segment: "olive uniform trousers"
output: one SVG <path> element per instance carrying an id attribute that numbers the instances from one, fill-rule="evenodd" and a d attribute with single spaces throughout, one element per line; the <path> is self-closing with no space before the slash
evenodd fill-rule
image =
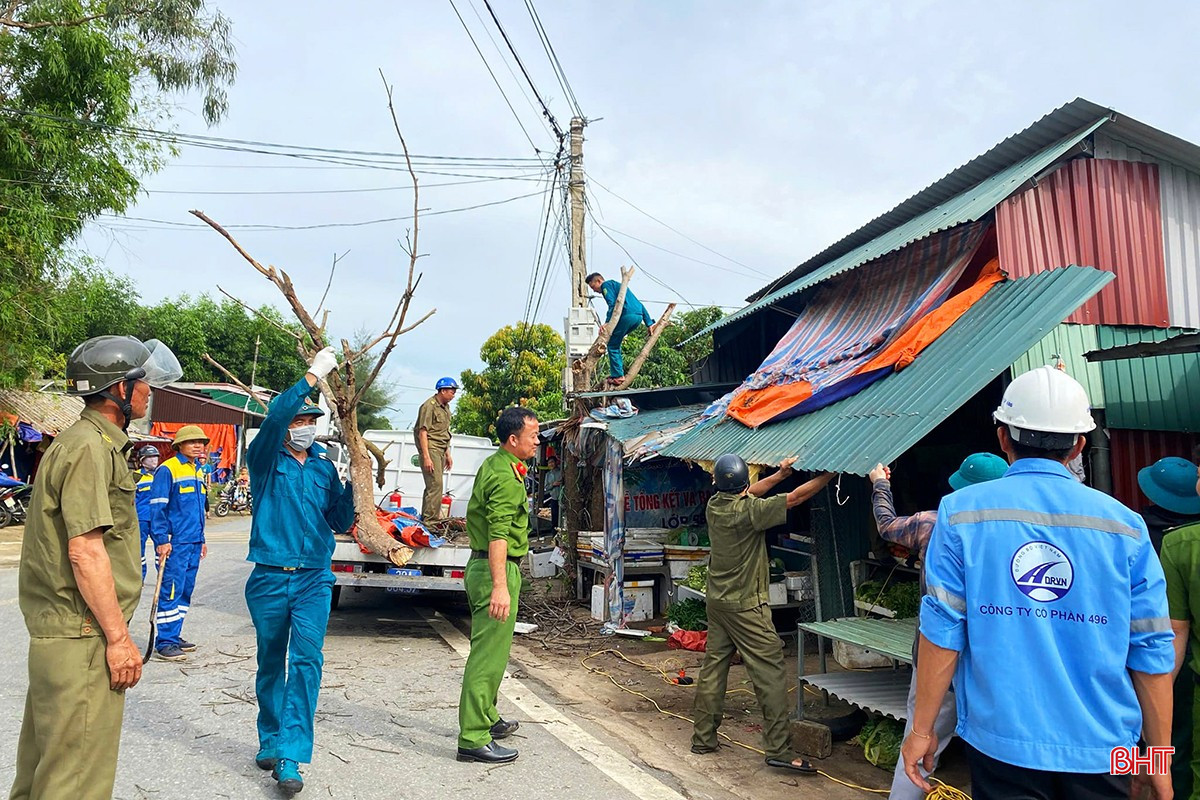
<path id="1" fill-rule="evenodd" d="M 18 748 L 19 757 L 9 800 L 110 800 L 113 793 L 126 694 L 111 689 L 106 657 L 106 640 L 100 636 L 78 638 L 31 638 L 28 663 L 29 685 Z"/>
<path id="2" fill-rule="evenodd" d="M 465 583 L 471 615 L 471 650 L 464 670 L 459 709 L 460 733 L 457 746 L 467 749 L 483 747 L 492 740 L 490 729 L 500 718 L 496 706 L 498 690 L 508 663 L 513 637 L 522 578 L 518 564 L 510 559 L 506 566 L 507 584 L 511 601 L 509 616 L 503 622 L 492 618 L 489 613 L 492 582 L 488 561 L 482 558 L 471 558 L 466 569 Z"/>
<path id="3" fill-rule="evenodd" d="M 763 736 L 766 758 L 792 762 L 794 756 L 790 742 L 789 711 L 782 643 L 773 625 L 770 608 L 766 605 L 744 610 L 728 610 L 710 601 L 708 609 L 708 632 L 705 657 L 700 673 L 695 696 L 693 746 L 703 749 L 715 749 L 718 744 L 717 732 L 722 720 L 729 668 L 734 652 L 740 652 L 751 681 L 764 719 Z"/>
<path id="4" fill-rule="evenodd" d="M 421 512 L 422 518 L 426 520 L 432 520 L 440 518 L 442 501 L 444 493 L 443 477 L 446 449 L 429 443 L 428 450 L 433 466 L 433 473 L 422 471 L 425 484 Z"/>

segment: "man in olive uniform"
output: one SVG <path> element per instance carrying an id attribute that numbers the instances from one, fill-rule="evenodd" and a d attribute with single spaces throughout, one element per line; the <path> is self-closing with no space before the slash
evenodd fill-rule
<path id="1" fill-rule="evenodd" d="M 524 479 L 527 471 L 524 462 L 536 454 L 539 442 L 538 417 L 528 408 L 510 407 L 501 413 L 496 426 L 501 448 L 483 462 L 476 476 L 465 519 L 472 552 L 464 580 L 471 612 L 471 649 L 464 672 L 459 709 L 458 761 L 504 763 L 517 759 L 518 751 L 497 745 L 496 741 L 513 733 L 519 724 L 501 719 L 496 708 L 497 693 L 509 658 L 521 584 L 519 561 L 527 553 L 530 522 Z"/>
<path id="2" fill-rule="evenodd" d="M 776 633 L 768 603 L 769 566 L 764 532 L 787 522 L 787 511 L 814 497 L 834 476 L 828 473 L 804 483 L 790 492 L 763 499 L 764 495 L 792 474 L 793 459 L 784 460 L 775 474 L 750 485 L 748 467 L 738 455 L 722 455 L 714 464 L 714 481 L 717 492 L 706 505 L 711 551 L 706 597 L 708 624 L 706 654 L 696 687 L 692 752 L 699 754 L 716 752 L 730 664 L 734 652 L 740 652 L 764 717 L 763 736 L 767 765 L 811 774 L 816 771 L 806 760 L 793 758 L 788 720 L 789 710 L 781 640 Z"/>
<path id="3" fill-rule="evenodd" d="M 422 519 L 431 520 L 440 518 L 443 495 L 443 472 L 452 468 L 453 460 L 449 448 L 451 437 L 450 429 L 451 417 L 449 406 L 459 387 L 451 376 L 437 380 L 435 394 L 420 406 L 414 431 L 414 436 L 419 452 L 425 487 L 421 511 Z"/>
<path id="4" fill-rule="evenodd" d="M 141 593 L 140 534 L 134 499 L 137 480 L 128 465 L 129 440 L 124 432 L 131 419 L 146 415 L 151 385 L 161 386 L 181 377 L 178 362 L 168 348 L 153 340 L 145 344 L 131 337 L 103 336 L 84 341 L 68 358 L 66 369 L 68 393 L 85 398 L 80 420 L 61 433 L 44 454 L 34 483 L 19 572 L 19 603 L 30 636 L 27 697 L 17 752 L 16 774 L 9 796 L 13 800 L 108 800 L 113 792 L 126 690 L 138 684 L 143 659 L 128 630 Z"/>

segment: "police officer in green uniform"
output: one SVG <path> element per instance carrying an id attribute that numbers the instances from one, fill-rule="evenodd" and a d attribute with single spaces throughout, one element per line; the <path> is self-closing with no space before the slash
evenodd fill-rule
<path id="1" fill-rule="evenodd" d="M 828 473 L 808 481 L 788 493 L 762 498 L 792 473 L 793 459 L 784 460 L 775 474 L 750 485 L 748 466 L 739 456 L 727 453 L 714 462 L 714 481 L 717 492 L 707 503 L 707 517 L 711 550 L 706 598 L 708 621 L 706 653 L 696 688 L 692 752 L 699 754 L 716 752 L 732 654 L 740 651 L 764 718 L 763 736 L 767 765 L 815 774 L 815 769 L 805 760 L 793 758 L 788 721 L 789 709 L 781 640 L 776 633 L 768 603 L 769 566 L 764 531 L 787 523 L 787 510 L 798 506 L 815 496 L 834 476 Z"/>
<path id="2" fill-rule="evenodd" d="M 443 472 L 452 469 L 453 461 L 449 448 L 451 437 L 450 427 L 451 417 L 449 406 L 459 387 L 452 377 L 443 377 L 436 382 L 436 393 L 420 406 L 414 431 L 414 437 L 420 456 L 425 488 L 421 511 L 422 519 L 431 520 L 440 518 L 443 495 Z"/>
<path id="3" fill-rule="evenodd" d="M 16 773 L 9 797 L 15 800 L 108 800 L 113 792 L 126 689 L 134 687 L 141 677 L 142 657 L 128 630 L 141 593 L 140 533 L 134 500 L 136 479 L 127 462 L 130 443 L 124 431 L 131 419 L 146 415 L 151 385 L 162 386 L 181 377 L 178 361 L 168 348 L 153 340 L 145 344 L 131 337 L 103 336 L 85 341 L 70 354 L 66 368 L 68 393 L 84 397 L 85 407 L 79 420 L 60 434 L 44 454 L 34 482 L 19 572 L 19 602 L 30 637 L 28 664 L 29 685 L 17 753 Z"/>
<path id="4" fill-rule="evenodd" d="M 465 519 L 472 552 L 464 580 L 471 612 L 471 649 L 464 672 L 459 709 L 458 761 L 504 763 L 517 759 L 518 752 L 495 743 L 515 731 L 519 723 L 502 720 L 496 708 L 497 695 L 511 648 L 521 583 L 519 560 L 527 553 L 530 524 L 525 484 L 525 461 L 536 454 L 539 441 L 538 417 L 527 408 L 511 407 L 502 412 L 495 427 L 502 447 L 484 461 L 476 476 Z"/>

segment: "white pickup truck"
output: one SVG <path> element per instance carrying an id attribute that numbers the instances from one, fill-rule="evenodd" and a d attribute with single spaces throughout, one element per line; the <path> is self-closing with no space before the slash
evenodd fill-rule
<path id="1" fill-rule="evenodd" d="M 408 594 L 423 591 L 464 591 L 464 575 L 471 549 L 464 544 L 447 544 L 437 548 L 417 548 L 414 556 L 405 568 L 399 569 L 375 554 L 364 553 L 350 534 L 336 535 L 332 566 L 336 580 L 333 592 L 333 608 L 338 606 L 342 587 L 353 587 L 356 592 L 366 587 L 390 589 Z M 385 489 L 375 488 L 376 504 L 386 508 L 393 504 L 393 494 L 399 495 L 399 506 L 420 508 L 424 487 L 417 448 L 411 431 L 369 430 L 363 436 L 379 447 L 390 462 L 385 472 Z M 454 435 L 451 446 L 454 467 L 445 477 L 445 490 L 451 499 L 449 514 L 454 517 L 464 517 L 476 474 L 483 461 L 497 449 L 488 438 Z M 330 455 L 337 463 L 345 459 L 339 448 L 331 447 Z"/>

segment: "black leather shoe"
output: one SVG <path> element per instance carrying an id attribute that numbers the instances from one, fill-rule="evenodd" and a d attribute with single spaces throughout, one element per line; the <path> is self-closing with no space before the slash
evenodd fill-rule
<path id="1" fill-rule="evenodd" d="M 493 740 L 503 739 L 516 732 L 519 728 L 519 722 L 513 721 L 506 721 L 502 718 L 489 729 Z"/>
<path id="2" fill-rule="evenodd" d="M 457 755 L 457 760 L 461 762 L 476 762 L 488 764 L 500 764 L 514 761 L 518 756 L 518 750 L 502 747 L 494 741 L 483 747 L 471 749 L 458 748 Z"/>

